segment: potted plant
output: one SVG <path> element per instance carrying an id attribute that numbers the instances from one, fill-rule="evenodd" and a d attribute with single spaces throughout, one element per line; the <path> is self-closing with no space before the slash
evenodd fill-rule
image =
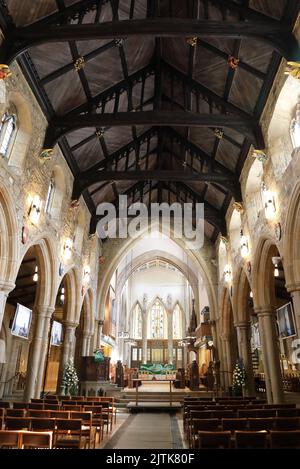
<path id="1" fill-rule="evenodd" d="M 78 393 L 78 386 L 79 380 L 77 374 L 77 372 L 74 366 L 73 360 L 69 360 L 66 364 L 63 372 L 62 383 L 62 393 L 65 395 L 77 395 Z"/>

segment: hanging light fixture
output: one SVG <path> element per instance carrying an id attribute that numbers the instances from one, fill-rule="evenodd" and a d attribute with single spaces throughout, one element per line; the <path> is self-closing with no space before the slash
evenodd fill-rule
<path id="1" fill-rule="evenodd" d="M 272 261 L 274 265 L 274 277 L 279 277 L 280 273 L 279 275 L 279 264 L 281 260 L 281 258 L 279 257 L 272 257 Z"/>
<path id="2" fill-rule="evenodd" d="M 241 251 L 241 255 L 244 259 L 245 258 L 249 255 L 249 250 L 247 237 L 243 234 L 243 230 L 241 230 L 241 237 L 240 241 Z"/>
<path id="3" fill-rule="evenodd" d="M 32 200 L 31 203 L 30 208 L 28 213 L 29 217 L 29 218 L 32 224 L 35 225 L 38 223 L 41 211 L 42 202 L 39 196 L 37 195 L 35 195 Z"/>
<path id="4" fill-rule="evenodd" d="M 224 269 L 224 278 L 225 282 L 226 282 L 230 283 L 231 279 L 231 267 L 228 265 L 226 265 Z"/>
<path id="5" fill-rule="evenodd" d="M 60 296 L 60 300 L 63 304 L 64 303 L 65 297 L 65 288 L 63 287 L 61 289 Z"/>
<path id="6" fill-rule="evenodd" d="M 36 282 L 38 281 L 38 266 L 35 267 L 35 272 L 33 276 L 33 281 Z"/>
<path id="7" fill-rule="evenodd" d="M 274 216 L 276 212 L 276 207 L 275 202 L 274 193 L 269 190 L 268 189 L 264 182 L 262 188 L 263 190 L 264 200 L 265 214 L 267 219 L 272 219 Z"/>
<path id="8" fill-rule="evenodd" d="M 253 298 L 253 293 L 251 289 L 249 296 L 251 297 L 249 298 Z"/>

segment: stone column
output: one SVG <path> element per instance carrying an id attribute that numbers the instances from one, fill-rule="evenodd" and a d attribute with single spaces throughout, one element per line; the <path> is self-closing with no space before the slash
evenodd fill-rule
<path id="1" fill-rule="evenodd" d="M 42 375 L 42 371 L 40 368 L 41 358 L 43 351 L 43 347 L 44 343 L 48 341 L 48 335 L 45 336 L 45 324 L 49 319 L 49 314 L 48 307 L 38 306 L 33 313 L 35 317 L 35 324 L 34 335 L 31 343 L 29 352 L 28 361 L 26 381 L 24 393 L 24 400 L 27 401 L 34 397 L 39 397 L 39 388 L 42 378 L 38 375 Z"/>
<path id="2" fill-rule="evenodd" d="M 84 332 L 83 335 L 82 349 L 81 354 L 83 356 L 88 356 L 89 354 L 89 347 L 91 338 L 91 334 L 87 332 Z"/>
<path id="3" fill-rule="evenodd" d="M 147 364 L 147 314 L 147 303 L 148 299 L 146 294 L 143 295 L 142 315 L 142 364 Z"/>
<path id="4" fill-rule="evenodd" d="M 278 340 L 276 328 L 276 317 L 274 311 L 269 307 L 264 307 L 257 310 L 259 321 L 259 326 L 261 334 L 262 344 L 262 348 L 266 381 L 267 394 L 268 402 L 278 404 L 284 401 L 283 383 L 280 364 L 280 351 L 278 345 Z"/>
<path id="5" fill-rule="evenodd" d="M 231 349 L 230 342 L 229 338 L 223 338 L 223 347 L 224 365 L 222 369 L 223 369 L 224 373 L 224 379 L 225 385 L 227 388 L 232 385 L 232 373 L 233 369 L 232 360 Z"/>
<path id="6" fill-rule="evenodd" d="M 55 308 L 47 308 L 44 324 L 44 330 L 43 335 L 44 339 L 42 343 L 40 361 L 39 369 L 42 371 L 38 375 L 37 385 L 37 389 L 36 394 L 39 395 L 42 390 L 46 371 L 46 366 L 49 357 L 47 356 L 49 349 L 51 329 L 51 318 Z"/>
<path id="7" fill-rule="evenodd" d="M 169 364 L 173 364 L 173 317 L 172 310 L 168 310 L 167 312 L 168 328 L 168 362 Z"/>
<path id="8" fill-rule="evenodd" d="M 10 292 L 15 288 L 15 284 L 14 284 L 10 282 L 1 282 L 0 280 L 0 329 L 1 331 L 5 309 L 7 298 Z"/>
<path id="9" fill-rule="evenodd" d="M 237 333 L 237 337 L 238 345 L 239 356 L 243 361 L 245 368 L 247 378 L 246 379 L 246 386 L 245 391 L 246 395 L 250 396 L 254 396 L 255 394 L 254 376 L 253 371 L 252 360 L 250 336 L 250 323 L 239 323 L 235 325 Z"/>

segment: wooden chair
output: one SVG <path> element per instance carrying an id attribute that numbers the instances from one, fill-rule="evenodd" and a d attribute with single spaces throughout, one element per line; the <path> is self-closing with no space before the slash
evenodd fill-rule
<path id="1" fill-rule="evenodd" d="M 82 410 L 82 406 L 80 405 L 63 405 L 62 408 L 62 410 L 73 411 L 80 412 Z"/>
<path id="2" fill-rule="evenodd" d="M 36 409 L 43 410 L 44 408 L 44 404 L 42 403 L 29 403 L 28 405 L 28 409 Z"/>
<path id="3" fill-rule="evenodd" d="M 190 427 L 189 444 L 190 448 L 197 448 L 198 446 L 198 432 L 201 431 L 218 431 L 220 424 L 220 420 L 218 419 L 193 419 Z"/>
<path id="4" fill-rule="evenodd" d="M 82 421 L 79 419 L 73 420 L 75 419 L 56 419 L 55 442 L 55 448 L 73 448 L 80 449 L 82 442 Z"/>
<path id="5" fill-rule="evenodd" d="M 59 401 L 63 401 L 64 399 L 64 401 L 69 400 L 71 400 L 71 396 L 59 395 L 57 397 Z"/>
<path id="6" fill-rule="evenodd" d="M 299 425 L 299 418 L 297 417 L 286 418 L 284 417 L 278 417 L 274 419 L 275 426 L 274 424 L 275 431 L 276 430 L 284 431 L 293 430 L 297 430 L 300 428 Z"/>
<path id="7" fill-rule="evenodd" d="M 7 409 L 1 408 L 0 409 L 0 430 L 2 430 L 2 428 L 4 425 L 4 418 L 6 410 Z"/>
<path id="8" fill-rule="evenodd" d="M 85 399 L 85 397 L 83 396 L 72 396 L 72 400 L 76 401 L 76 402 L 80 401 L 84 401 Z"/>
<path id="9" fill-rule="evenodd" d="M 298 409 L 294 408 L 280 408 L 282 409 L 277 409 L 277 417 L 286 417 L 290 418 L 291 417 L 297 417 L 298 413 Z"/>
<path id="10" fill-rule="evenodd" d="M 222 419 L 222 430 L 225 431 L 229 431 L 233 432 L 236 430 L 246 430 L 248 425 L 248 419 L 244 418 L 237 418 L 229 419 L 225 418 L 227 419 Z"/>
<path id="11" fill-rule="evenodd" d="M 92 402 L 99 402 L 97 403 L 101 402 L 101 397 L 93 396 L 88 396 L 84 399 L 87 401 Z"/>
<path id="12" fill-rule="evenodd" d="M 31 409 L 27 411 L 27 415 L 28 417 L 41 418 L 50 418 L 51 414 L 51 411 L 49 410 L 43 410 Z"/>
<path id="13" fill-rule="evenodd" d="M 21 432 L 20 450 L 21 449 L 52 449 L 53 432 Z"/>
<path id="14" fill-rule="evenodd" d="M 0 448 L 3 449 L 7 448 L 8 449 L 18 449 L 19 447 L 19 443 L 20 433 L 16 431 L 0 430 Z"/>
<path id="15" fill-rule="evenodd" d="M 29 418 L 9 417 L 7 417 L 5 421 L 5 429 L 8 430 L 29 430 L 31 425 L 31 419 Z"/>
<path id="16" fill-rule="evenodd" d="M 21 408 L 17 409 L 13 408 L 14 409 L 6 409 L 6 416 L 9 417 L 25 417 L 26 409 Z"/>
<path id="17" fill-rule="evenodd" d="M 81 419 L 82 423 L 82 436 L 85 440 L 85 449 L 88 445 L 88 449 L 95 448 L 96 438 L 95 439 L 96 433 L 96 429 L 93 425 L 92 416 L 92 412 L 90 411 L 81 411 L 77 412 L 75 411 L 71 411 L 70 414 L 70 418 L 73 419 Z"/>
<path id="18" fill-rule="evenodd" d="M 231 433 L 230 431 L 220 432 L 207 432 L 201 431 L 199 432 L 198 433 L 198 440 L 199 448 L 206 449 L 229 449 L 231 446 Z"/>
<path id="19" fill-rule="evenodd" d="M 45 395 L 44 399 L 47 400 L 58 400 L 58 396 L 55 394 L 48 394 L 46 395 Z"/>
<path id="20" fill-rule="evenodd" d="M 270 434 L 270 447 L 273 448 L 296 448 L 300 449 L 300 430 L 297 430 L 293 431 L 271 431 Z"/>
<path id="21" fill-rule="evenodd" d="M 22 402 L 14 402 L 13 405 L 13 409 L 27 409 L 29 404 L 30 403 Z"/>
<path id="22" fill-rule="evenodd" d="M 61 407 L 60 406 L 59 404 L 52 404 L 47 402 L 47 403 L 44 404 L 44 409 L 46 410 L 50 410 L 59 411 Z"/>
<path id="23" fill-rule="evenodd" d="M 237 411 L 237 417 L 240 418 L 256 418 L 257 416 L 257 410 L 255 409 L 242 409 Z"/>
<path id="24" fill-rule="evenodd" d="M 69 419 L 69 411 L 57 410 L 51 410 L 50 413 L 51 418 Z"/>
<path id="25" fill-rule="evenodd" d="M 249 430 L 254 431 L 265 430 L 269 430 L 273 429 L 274 425 L 274 419 L 272 418 L 249 418 L 248 420 Z"/>
<path id="26" fill-rule="evenodd" d="M 55 427 L 56 419 L 54 418 L 32 418 L 31 421 L 31 429 L 35 431 L 55 431 Z"/>
<path id="27" fill-rule="evenodd" d="M 105 423 L 103 418 L 102 415 L 102 407 L 97 405 L 98 406 L 84 406 L 84 411 L 87 411 L 92 413 L 92 426 L 95 427 L 96 434 L 95 437 L 95 441 L 96 439 L 97 433 L 99 436 L 99 440 L 100 442 L 103 438 L 104 424 Z"/>
<path id="28" fill-rule="evenodd" d="M 266 429 L 261 431 L 235 431 L 235 444 L 236 448 L 266 448 L 267 446 L 267 433 Z"/>
<path id="29" fill-rule="evenodd" d="M 44 400 L 42 399 L 35 398 L 31 398 L 30 402 L 33 403 L 44 403 Z"/>
<path id="30" fill-rule="evenodd" d="M 232 410 L 216 410 L 211 412 L 211 418 L 220 418 L 218 419 L 227 418 L 232 418 L 236 417 L 236 412 Z"/>
<path id="31" fill-rule="evenodd" d="M 101 407 L 106 408 L 106 403 L 109 403 L 109 407 L 108 405 L 107 407 L 112 414 L 112 422 L 116 423 L 116 413 L 115 398 L 113 397 L 98 397 L 99 401 L 98 402 L 103 406 Z"/>
<path id="32" fill-rule="evenodd" d="M 0 401 L 0 408 L 4 408 L 6 409 L 11 407 L 10 404 L 10 402 L 2 401 Z"/>
<path id="33" fill-rule="evenodd" d="M 102 413 L 102 417 L 104 421 L 107 425 L 107 434 L 110 428 L 111 431 L 112 430 L 113 420 L 113 412 L 110 406 L 110 404 L 109 402 L 101 401 Z"/>
<path id="34" fill-rule="evenodd" d="M 274 409 L 257 409 L 256 414 L 257 418 L 266 418 L 271 417 L 275 418 L 276 416 L 276 410 Z"/>
<path id="35" fill-rule="evenodd" d="M 67 400 L 62 400 L 61 403 L 62 406 L 67 405 L 77 405 L 77 402 L 76 401 L 72 399 L 73 400 L 69 400 L 65 401 Z"/>

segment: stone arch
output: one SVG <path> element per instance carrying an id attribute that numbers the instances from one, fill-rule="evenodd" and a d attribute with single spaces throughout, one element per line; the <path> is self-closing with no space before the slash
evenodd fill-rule
<path id="1" fill-rule="evenodd" d="M 36 299 L 35 301 L 36 305 L 44 307 L 54 307 L 55 303 L 57 260 L 55 254 L 55 241 L 48 236 L 40 236 L 35 238 L 27 245 L 22 254 L 21 260 L 19 261 L 17 271 L 19 270 L 26 252 L 32 247 L 37 247 L 36 251 L 39 270 L 39 281 L 37 287 Z"/>
<path id="2" fill-rule="evenodd" d="M 233 318 L 233 312 L 231 300 L 230 295 L 228 289 L 224 287 L 221 293 L 221 329 L 220 331 L 223 338 L 229 339 L 230 335 L 230 329 L 231 321 Z"/>
<path id="3" fill-rule="evenodd" d="M 125 253 L 134 247 L 134 246 L 141 238 L 123 240 L 125 239 L 114 240 L 109 243 L 105 243 L 103 249 L 103 258 L 105 259 L 106 249 L 110 250 L 109 255 L 110 262 L 100 265 L 99 273 L 98 290 L 97 307 L 100 312 L 101 317 L 98 319 L 103 319 L 104 313 L 105 298 L 109 287 L 110 280 L 113 274 Z M 209 256 L 214 257 L 214 248 L 211 248 L 212 253 L 210 250 L 209 245 L 205 245 L 206 251 L 205 255 L 201 251 L 188 251 L 187 256 L 192 260 L 199 270 L 202 276 L 207 293 L 212 320 L 217 316 L 217 302 L 216 293 L 217 285 L 216 272 L 214 272 L 212 266 L 208 270 L 208 260 Z M 184 240 L 176 239 L 171 232 L 171 239 L 177 244 L 184 249 Z"/>
<path id="4" fill-rule="evenodd" d="M 14 202 L 7 188 L 0 181 L 0 234 L 1 232 L 0 241 L 0 281 L 4 290 L 6 285 L 8 290 L 13 289 L 15 278 L 17 274 L 19 253 L 18 231 L 18 221 Z"/>
<path id="5" fill-rule="evenodd" d="M 251 284 L 247 275 L 244 269 L 239 269 L 234 281 L 235 289 L 234 289 L 232 302 L 235 320 L 235 322 L 239 323 L 243 323 L 248 322 L 250 318 L 247 317 L 247 304 L 249 297 L 249 287 L 251 290 Z"/>
<path id="6" fill-rule="evenodd" d="M 77 324 L 80 314 L 82 301 L 80 295 L 81 290 L 80 285 L 78 268 L 75 266 L 70 266 L 70 268 L 66 271 L 64 276 L 61 280 L 62 282 L 65 277 L 65 283 L 67 290 L 67 301 L 68 299 L 65 318 L 66 322 Z"/>
<path id="7" fill-rule="evenodd" d="M 118 291 L 122 291 L 126 281 L 132 274 L 136 270 L 140 267 L 147 262 L 150 262 L 155 259 L 158 259 L 169 263 L 178 269 L 187 279 L 191 279 L 191 286 L 193 291 L 194 297 L 198 299 L 199 295 L 199 291 L 197 283 L 197 278 L 190 266 L 185 263 L 179 259 L 177 257 L 163 251 L 149 251 L 134 259 L 134 260 L 129 271 L 127 266 L 123 270 L 119 275 Z"/>
<path id="8" fill-rule="evenodd" d="M 143 308 L 139 300 L 136 300 L 134 304 L 132 306 L 129 313 L 129 323 L 130 337 L 137 338 L 133 336 L 134 325 L 135 315 L 133 314 L 137 306 L 139 306 L 142 315 L 141 317 L 143 322 Z"/>
<path id="9" fill-rule="evenodd" d="M 300 285 L 300 182 L 298 182 L 293 189 L 288 205 L 286 219 L 283 236 L 283 243 L 284 263 L 286 279 L 286 284 L 288 290 Z"/>
<path id="10" fill-rule="evenodd" d="M 164 337 L 162 338 L 167 338 L 168 330 L 168 328 L 167 323 L 168 325 L 167 307 L 163 300 L 156 295 L 147 307 L 146 313 L 147 333 L 147 339 L 150 339 L 149 334 L 150 336 L 150 329 L 149 331 L 150 326 L 151 316 L 150 317 L 151 311 L 156 302 L 159 301 L 159 302 L 163 308 L 165 321 L 164 322 L 164 328 L 163 333 Z"/>
<path id="11" fill-rule="evenodd" d="M 74 322 L 79 323 L 81 314 L 84 314 L 84 333 L 88 334 L 92 334 L 93 333 L 94 323 L 93 292 L 91 288 L 89 288 L 85 294 L 83 298 L 82 304 L 82 308 L 79 311 L 79 315 Z"/>
<path id="12" fill-rule="evenodd" d="M 272 308 L 273 300 L 276 296 L 271 294 L 274 288 L 274 266 L 269 261 L 271 256 L 278 256 L 278 251 L 281 258 L 282 258 L 279 246 L 273 239 L 265 237 L 261 238 L 257 244 L 255 252 L 252 273 L 252 287 L 254 298 L 254 307 L 265 307 Z"/>
<path id="13" fill-rule="evenodd" d="M 21 169 L 23 165 L 28 149 L 30 142 L 32 134 L 32 119 L 31 110 L 25 98 L 18 92 L 10 92 L 7 96 L 7 105 L 12 105 L 16 108 L 17 120 L 17 131 L 15 139 L 10 152 L 9 165 L 15 166 L 16 168 Z"/>

